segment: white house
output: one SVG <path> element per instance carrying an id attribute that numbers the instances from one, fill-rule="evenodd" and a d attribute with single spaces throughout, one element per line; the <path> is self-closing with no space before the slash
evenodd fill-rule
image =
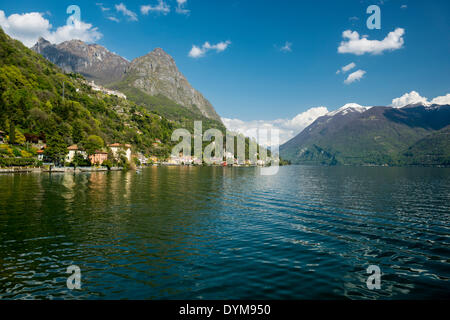
<path id="1" fill-rule="evenodd" d="M 69 147 L 68 148 L 68 153 L 66 156 L 65 161 L 69 163 L 71 163 L 73 160 L 76 154 L 78 154 L 82 155 L 84 159 L 87 159 L 87 153 L 83 150 L 79 149 L 77 145 L 73 145 Z"/>
<path id="2" fill-rule="evenodd" d="M 117 159 L 119 156 L 119 152 L 122 151 L 125 153 L 125 157 L 127 158 L 128 162 L 131 162 L 132 156 L 131 145 L 127 144 L 123 144 L 116 143 L 114 144 L 107 145 L 111 150 L 114 157 L 115 158 Z"/>
<path id="3" fill-rule="evenodd" d="M 43 161 L 44 159 L 44 150 L 38 150 L 37 153 L 37 157 L 38 161 Z"/>

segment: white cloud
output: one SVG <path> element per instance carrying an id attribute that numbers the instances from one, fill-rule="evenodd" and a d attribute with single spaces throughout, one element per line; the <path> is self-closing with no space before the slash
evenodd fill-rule
<path id="1" fill-rule="evenodd" d="M 280 48 L 280 51 L 285 52 L 292 52 L 292 43 L 287 41 L 286 42 L 284 46 Z"/>
<path id="2" fill-rule="evenodd" d="M 115 22 L 119 22 L 121 21 L 117 18 L 113 16 L 110 16 L 106 18 L 108 19 Z"/>
<path id="3" fill-rule="evenodd" d="M 356 67 L 356 64 L 353 62 L 349 64 L 345 66 L 344 65 L 341 69 L 343 73 L 344 71 L 344 73 Z"/>
<path id="4" fill-rule="evenodd" d="M 435 104 L 440 105 L 450 105 L 450 94 L 446 94 L 445 96 L 440 96 L 436 97 L 429 102 L 426 97 L 422 97 L 419 93 L 415 91 L 411 91 L 410 93 L 406 93 L 400 97 L 392 100 L 391 106 L 397 108 L 401 108 L 408 105 L 415 104 L 419 103 L 423 105 L 428 106 Z"/>
<path id="5" fill-rule="evenodd" d="M 145 5 L 141 6 L 141 13 L 144 15 L 148 15 L 149 12 L 162 13 L 160 14 L 167 15 L 170 11 L 170 6 L 162 0 L 158 0 L 158 4 L 154 6 L 149 5 Z"/>
<path id="6" fill-rule="evenodd" d="M 101 10 L 102 11 L 104 12 L 112 10 L 108 7 L 104 7 L 104 4 L 102 3 L 96 3 L 96 4 Z"/>
<path id="7" fill-rule="evenodd" d="M 441 96 L 434 98 L 431 102 L 431 104 L 446 105 L 450 105 L 450 94 L 446 94 L 445 96 Z"/>
<path id="8" fill-rule="evenodd" d="M 406 93 L 400 97 L 392 100 L 392 106 L 396 108 L 400 108 L 410 104 L 421 103 L 427 104 L 428 102 L 427 98 L 420 96 L 419 92 L 413 91 L 409 92 L 411 93 Z"/>
<path id="9" fill-rule="evenodd" d="M 384 51 L 389 50 L 395 50 L 399 49 L 403 47 L 404 41 L 403 37 L 405 30 L 401 28 L 398 28 L 391 32 L 382 40 L 369 40 L 366 35 L 361 37 L 358 32 L 349 30 L 344 31 L 342 35 L 345 40 L 341 42 L 338 48 L 338 53 L 349 53 L 357 55 L 362 55 L 366 53 L 375 54 L 380 54 Z"/>
<path id="10" fill-rule="evenodd" d="M 118 4 L 120 5 L 115 5 L 115 8 L 117 12 L 121 13 L 131 21 L 138 21 L 137 15 L 135 12 L 128 10 L 126 6 L 122 3 Z"/>
<path id="11" fill-rule="evenodd" d="M 346 84 L 350 84 L 356 81 L 358 81 L 363 78 L 363 77 L 366 73 L 366 71 L 360 69 L 350 74 L 344 82 Z"/>
<path id="12" fill-rule="evenodd" d="M 352 69 L 356 67 L 356 64 L 353 62 L 351 62 L 351 63 L 345 66 L 344 66 L 335 73 L 337 74 L 341 73 L 339 72 L 345 73 Z"/>
<path id="13" fill-rule="evenodd" d="M 402 4 L 404 5 L 401 5 L 401 9 L 407 9 L 407 5 L 406 4 Z"/>
<path id="14" fill-rule="evenodd" d="M 187 0 L 177 0 L 177 5 L 176 12 L 180 14 L 188 15 L 190 12 L 190 10 L 186 9 L 185 10 L 186 3 L 187 5 Z"/>
<path id="15" fill-rule="evenodd" d="M 53 32 L 43 37 L 53 43 L 59 43 L 70 40 L 75 39 L 90 43 L 97 41 L 102 38 L 102 34 L 98 30 L 97 28 L 92 28 L 92 25 L 84 22 L 75 20 L 73 25 L 67 25 L 60 27 L 54 32 Z"/>
<path id="16" fill-rule="evenodd" d="M 2 10 L 0 10 L 0 25 L 6 33 L 12 37 L 21 41 L 27 46 L 30 47 L 34 45 L 40 36 L 47 33 L 52 27 L 49 21 L 43 17 L 41 13 L 36 12 L 21 14 L 13 14 L 8 17 L 5 16 L 5 12 Z"/>
<path id="17" fill-rule="evenodd" d="M 203 56 L 204 56 L 205 53 L 203 49 L 198 47 L 194 45 L 193 46 L 190 52 L 189 51 L 189 56 L 193 58 L 199 58 Z"/>
<path id="18" fill-rule="evenodd" d="M 298 115 L 292 119 L 278 119 L 270 121 L 261 120 L 245 121 L 238 119 L 221 118 L 228 131 L 237 132 L 249 137 L 257 139 L 260 144 L 267 146 L 272 142 L 270 141 L 263 140 L 263 137 L 257 137 L 255 129 L 278 129 L 280 134 L 279 141 L 281 145 L 295 136 L 312 123 L 318 118 L 327 114 L 328 112 L 327 107 L 315 107 L 317 108 L 312 108 Z"/>
<path id="19" fill-rule="evenodd" d="M 231 41 L 227 41 L 223 42 L 220 42 L 214 45 L 212 45 L 208 42 L 206 42 L 200 47 L 193 45 L 193 46 L 189 53 L 189 57 L 195 58 L 199 58 L 204 56 L 207 52 L 211 50 L 215 50 L 217 52 L 222 52 L 226 50 L 231 43 Z"/>
<path id="20" fill-rule="evenodd" d="M 16 39 L 21 41 L 25 45 L 29 47 L 33 46 L 41 36 L 42 37 L 53 43 L 59 43 L 74 39 L 78 39 L 87 42 L 94 42 L 100 39 L 102 35 L 99 31 L 90 24 L 81 21 L 75 20 L 73 24 L 59 27 L 54 31 L 51 30 L 52 26 L 48 20 L 44 18 L 42 13 L 35 12 L 20 14 L 13 14 L 6 18 L 4 11 L 0 10 L 0 25 L 7 34 Z"/>

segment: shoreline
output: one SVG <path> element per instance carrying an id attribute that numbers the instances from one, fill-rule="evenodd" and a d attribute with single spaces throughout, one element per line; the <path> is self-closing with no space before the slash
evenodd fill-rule
<path id="1" fill-rule="evenodd" d="M 156 165 L 144 166 L 137 167 L 134 170 L 130 169 L 126 170 L 121 167 L 113 167 L 108 169 L 107 167 L 76 167 L 78 168 L 68 167 L 55 168 L 51 169 L 43 167 L 38 167 L 32 168 L 22 167 L 0 168 L 0 174 L 12 174 L 35 173 L 69 173 L 74 174 L 94 172 L 103 172 L 126 171 L 139 171 L 143 169 L 154 167 L 209 167 L 232 168 L 255 168 L 261 166 L 251 165 L 230 166 L 212 165 L 187 165 L 165 164 L 160 164 Z"/>
<path id="2" fill-rule="evenodd" d="M 33 168 L 17 167 L 10 168 L 0 168 L 0 174 L 8 174 L 31 173 L 73 173 L 94 172 L 98 172 L 119 171 L 123 171 L 123 168 L 113 168 L 109 169 L 105 167 L 84 167 L 80 168 L 80 167 L 76 168 L 70 167 L 56 168 L 50 169 L 42 167 Z"/>
<path id="3" fill-rule="evenodd" d="M 107 167 L 79 167 L 75 168 L 71 167 L 56 168 L 50 169 L 42 167 L 32 168 L 22 167 L 0 168 L 0 175 L 9 174 L 41 173 L 68 173 L 75 174 L 97 172 L 106 172 L 129 171 L 139 171 L 143 169 L 154 167 L 209 167 L 232 168 L 258 168 L 261 166 L 242 165 L 238 166 L 202 165 L 186 165 L 164 164 L 160 164 L 156 165 L 135 167 L 137 169 L 125 169 L 121 167 L 113 167 L 108 169 Z M 349 165 L 329 166 L 305 164 L 282 165 L 284 166 L 295 166 L 318 167 L 348 167 L 371 168 L 439 168 L 441 169 L 450 168 L 450 166 L 431 166 L 421 165 L 399 166 L 354 165 L 354 166 Z"/>

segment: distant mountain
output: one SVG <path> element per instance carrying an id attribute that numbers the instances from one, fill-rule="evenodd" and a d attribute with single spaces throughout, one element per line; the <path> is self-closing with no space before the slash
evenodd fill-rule
<path id="1" fill-rule="evenodd" d="M 413 165 L 441 165 L 450 166 L 450 126 L 448 126 L 443 129 L 428 135 L 418 141 L 408 148 L 402 155 L 402 162 Z"/>
<path id="2" fill-rule="evenodd" d="M 189 119 L 202 120 L 202 117 L 216 121 L 218 126 L 222 126 L 220 118 L 209 101 L 205 99 L 203 95 L 192 87 L 178 69 L 173 58 L 160 48 L 154 50 L 145 56 L 137 58 L 130 62 L 99 45 L 93 44 L 87 44 L 78 40 L 73 40 L 54 45 L 41 38 L 32 49 L 60 67 L 67 72 L 80 73 L 89 80 L 124 92 L 129 98 L 147 106 L 153 111 L 157 111 L 174 120 Z"/>
<path id="3" fill-rule="evenodd" d="M 439 132 L 450 125 L 450 106 L 431 105 L 433 106 L 411 105 L 403 108 L 379 107 L 364 107 L 354 104 L 349 104 L 338 110 L 319 118 L 295 137 L 280 147 L 280 154 L 283 158 L 299 164 L 352 165 L 367 165 L 442 164 L 449 160 L 447 151 L 436 157 L 431 156 L 436 152 L 431 148 L 426 153 L 430 161 L 425 161 L 420 155 L 422 151 L 420 146 L 431 140 L 439 145 L 443 145 L 442 139 L 446 137 L 445 131 Z"/>
<path id="4" fill-rule="evenodd" d="M 57 45 L 54 45 L 41 37 L 38 42 L 31 49 L 40 54 L 61 68 L 66 72 L 80 73 L 88 79 L 103 85 L 121 80 L 124 76 L 127 69 L 130 63 L 125 59 L 109 51 L 100 45 L 94 44 L 87 44 L 78 40 L 67 41 Z"/>

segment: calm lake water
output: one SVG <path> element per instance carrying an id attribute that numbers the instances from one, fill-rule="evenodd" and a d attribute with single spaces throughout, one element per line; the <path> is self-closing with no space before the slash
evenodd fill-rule
<path id="1" fill-rule="evenodd" d="M 277 176 L 260 176 L 258 168 L 209 168 L 165 167 L 145 169 L 141 174 L 120 172 L 105 173 L 0 175 L 0 298 L 7 299 L 263 299 L 405 299 L 450 298 L 450 170 L 425 168 L 367 168 L 290 166 L 281 168 Z M 66 268 L 75 264 L 81 268 L 82 290 L 68 290 Z M 368 265 L 378 265 L 382 270 L 381 290 L 367 290 Z"/>

